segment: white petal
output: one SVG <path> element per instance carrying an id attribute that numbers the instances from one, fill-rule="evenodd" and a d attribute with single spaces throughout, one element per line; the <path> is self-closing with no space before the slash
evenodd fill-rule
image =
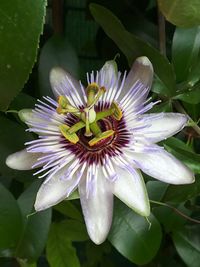
<path id="1" fill-rule="evenodd" d="M 153 76 L 153 67 L 151 63 L 147 57 L 143 56 L 136 59 L 133 64 L 126 78 L 122 94 L 121 96 L 123 97 L 133 86 L 137 81 L 141 82 L 143 84 L 143 88 L 141 88 L 141 93 L 146 88 L 150 88 L 152 84 Z M 148 93 L 148 91 L 140 101 L 141 102 L 145 99 Z"/>
<path id="2" fill-rule="evenodd" d="M 112 190 L 110 182 L 100 175 L 99 174 L 96 180 L 95 187 L 93 194 L 92 193 L 87 196 L 86 189 L 86 178 L 79 186 L 79 191 L 81 203 L 82 208 L 85 220 L 88 233 L 92 241 L 97 244 L 101 244 L 106 238 L 110 229 L 112 220 L 113 204 L 113 197 Z"/>
<path id="3" fill-rule="evenodd" d="M 144 136 L 144 137 L 147 141 L 155 143 L 167 138 L 181 131 L 186 124 L 188 120 L 187 116 L 183 114 L 175 113 L 163 113 L 161 114 L 150 114 L 142 115 L 141 118 L 141 122 L 144 126 L 146 125 L 147 127 L 139 130 L 139 135 Z"/>
<path id="4" fill-rule="evenodd" d="M 99 84 L 100 86 L 104 86 L 107 89 L 111 88 L 116 83 L 118 74 L 117 65 L 115 61 L 113 60 L 109 61 L 107 61 L 101 69 L 99 74 L 101 78 L 100 79 Z"/>
<path id="5" fill-rule="evenodd" d="M 149 216 L 150 212 L 150 208 L 148 196 L 146 190 L 145 184 L 143 180 L 143 178 L 141 174 L 138 170 L 133 169 L 130 171 L 120 168 L 117 167 L 116 169 L 119 178 L 114 182 L 114 194 L 129 207 L 134 210 L 138 213 L 143 216 Z"/>
<path id="6" fill-rule="evenodd" d="M 56 67 L 52 69 L 50 73 L 50 81 L 54 95 L 57 97 L 60 95 L 64 95 L 67 96 L 72 105 L 78 107 L 78 106 L 83 104 L 82 99 L 79 97 L 83 95 L 82 94 L 80 83 L 75 79 L 67 72 L 63 70 L 63 69 L 59 67 Z"/>
<path id="7" fill-rule="evenodd" d="M 36 163 L 38 158 L 41 157 L 42 154 L 40 153 L 30 153 L 26 151 L 26 149 L 19 151 L 8 156 L 6 160 L 6 165 L 11 168 L 13 169 L 20 170 L 28 170 L 32 169 L 32 166 Z"/>
<path id="8" fill-rule="evenodd" d="M 151 147 L 156 149 L 154 151 L 154 149 L 147 151 L 144 152 L 146 153 L 135 153 L 132 155 L 133 159 L 141 170 L 147 174 L 157 179 L 167 183 L 174 184 L 188 184 L 193 183 L 195 178 L 193 174 L 188 167 L 183 164 L 177 159 L 169 153 L 163 149 L 159 149 L 159 147 L 155 145 Z"/>
<path id="9" fill-rule="evenodd" d="M 41 186 L 37 194 L 35 204 L 34 206 L 36 211 L 39 211 L 44 210 L 50 207 L 55 205 L 63 200 L 68 197 L 71 192 L 77 188 L 77 186 L 78 180 L 74 177 L 68 180 L 63 178 L 64 173 L 67 172 L 67 167 L 64 167 L 55 174 L 48 182 L 44 182 Z"/>

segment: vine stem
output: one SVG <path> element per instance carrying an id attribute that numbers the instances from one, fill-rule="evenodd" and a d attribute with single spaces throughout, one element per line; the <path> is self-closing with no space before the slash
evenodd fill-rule
<path id="1" fill-rule="evenodd" d="M 187 220 L 188 220 L 195 223 L 200 224 L 200 221 L 192 218 L 183 213 L 178 209 L 166 203 L 161 202 L 152 200 L 149 200 L 150 202 L 155 204 L 167 207 L 171 209 L 179 215 Z"/>

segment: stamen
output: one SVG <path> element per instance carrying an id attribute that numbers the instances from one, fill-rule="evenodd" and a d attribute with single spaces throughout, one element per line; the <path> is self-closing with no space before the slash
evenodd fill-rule
<path id="1" fill-rule="evenodd" d="M 68 132 L 71 134 L 76 132 L 81 129 L 85 127 L 85 123 L 82 121 L 80 121 L 78 122 L 69 128 Z"/>
<path id="2" fill-rule="evenodd" d="M 106 88 L 105 87 L 101 87 L 98 91 L 94 99 L 93 100 L 93 101 L 89 106 L 90 109 L 96 104 L 101 96 L 106 92 Z"/>
<path id="3" fill-rule="evenodd" d="M 116 102 L 113 102 L 111 106 L 111 107 L 114 111 L 112 116 L 117 120 L 120 121 L 122 117 L 123 113 L 122 115 L 122 111 Z"/>
<path id="4" fill-rule="evenodd" d="M 113 135 L 114 133 L 114 131 L 113 130 L 109 130 L 107 131 L 106 131 L 100 134 L 96 137 L 89 141 L 89 146 L 93 146 L 97 144 L 99 142 Z"/>
<path id="5" fill-rule="evenodd" d="M 80 113 L 80 111 L 75 107 L 71 105 L 68 99 L 64 96 L 60 95 L 58 98 L 58 106 L 56 110 L 58 114 L 74 113 L 76 113 L 78 116 Z"/>
<path id="6" fill-rule="evenodd" d="M 87 106 L 90 106 L 93 102 L 97 93 L 98 93 L 99 89 L 99 87 L 97 83 L 91 83 L 91 85 L 90 83 L 86 89 L 87 93 Z"/>
<path id="7" fill-rule="evenodd" d="M 72 133 L 70 134 L 68 130 L 69 130 L 70 127 L 68 125 L 64 124 L 63 124 L 59 126 L 59 129 L 63 136 L 69 141 L 74 144 L 76 144 L 79 140 L 79 138 L 76 133 Z"/>

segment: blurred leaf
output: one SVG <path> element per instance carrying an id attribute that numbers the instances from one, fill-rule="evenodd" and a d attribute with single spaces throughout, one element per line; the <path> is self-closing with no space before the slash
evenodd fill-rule
<path id="1" fill-rule="evenodd" d="M 176 93 L 174 89 L 175 87 L 175 78 L 174 73 L 172 67 L 167 59 L 160 54 L 157 50 L 138 38 L 128 32 L 124 27 L 120 21 L 112 12 L 105 8 L 99 5 L 95 4 L 91 4 L 90 9 L 93 16 L 97 22 L 102 27 L 105 32 L 117 45 L 122 51 L 128 59 L 129 65 L 132 65 L 133 59 L 139 56 L 147 56 L 152 63 L 156 74 L 161 81 L 165 85 L 160 89 L 160 93 L 167 96 L 171 96 Z"/>
<path id="2" fill-rule="evenodd" d="M 36 195 L 40 185 L 40 181 L 35 181 L 31 186 L 26 189 L 19 198 L 18 201 L 21 211 L 23 215 L 24 224 L 24 228 L 21 236 L 17 245 L 15 253 L 16 256 L 22 259 L 27 259 L 31 261 L 37 260 L 44 248 L 46 242 L 51 221 L 51 209 L 44 211 L 36 213 L 37 214 L 30 215 L 33 211 L 33 207 Z"/>
<path id="3" fill-rule="evenodd" d="M 65 220 L 59 223 L 59 228 L 61 232 L 65 233 L 66 236 L 69 240 L 74 241 L 84 241 L 89 239 L 86 229 L 85 225 L 83 222 L 75 221 L 77 220 L 67 219 L 69 220 Z"/>
<path id="4" fill-rule="evenodd" d="M 200 259 L 200 234 L 199 236 L 200 230 L 200 226 L 198 225 L 194 225 L 192 226 L 187 226 L 181 230 L 177 232 L 174 232 L 172 236 L 174 244 L 179 255 L 186 264 L 190 267 L 199 267 Z"/>
<path id="5" fill-rule="evenodd" d="M 151 223 L 151 228 L 147 221 L 144 217 L 140 216 L 135 213 L 130 209 L 120 202 L 118 201 L 115 207 L 115 211 L 111 231 L 109 235 L 109 239 L 113 246 L 125 257 L 134 263 L 141 265 L 150 262 L 155 256 L 159 248 L 161 241 L 162 236 L 160 224 L 152 214 L 148 218 Z"/>
<path id="6" fill-rule="evenodd" d="M 182 147 L 180 147 L 180 143 L 181 141 L 175 138 L 171 138 L 164 141 L 164 146 L 168 152 L 172 153 L 174 156 L 180 160 L 185 164 L 195 173 L 200 173 L 200 163 L 199 165 L 200 159 L 200 155 L 195 153 L 188 150 L 186 150 L 186 146 L 183 141 L 182 143 Z"/>
<path id="7" fill-rule="evenodd" d="M 199 57 L 200 55 L 198 55 L 198 58 L 196 64 L 193 66 L 192 67 L 189 73 L 188 78 L 187 80 L 189 85 L 190 85 L 190 87 L 194 86 L 200 79 L 200 57 Z"/>
<path id="8" fill-rule="evenodd" d="M 153 212 L 156 217 L 160 223 L 164 226 L 166 232 L 170 232 L 181 229 L 182 228 L 186 221 L 186 219 L 176 212 L 176 211 L 169 207 L 161 206 L 157 206 L 159 207 L 153 208 Z M 181 204 L 174 206 L 174 207 L 186 215 L 190 216 L 189 215 L 192 213 L 187 209 L 185 208 L 183 204 Z"/>
<path id="9" fill-rule="evenodd" d="M 175 137 L 171 137 L 169 138 L 163 142 L 169 146 L 176 148 L 179 148 L 185 151 L 192 152 L 194 152 L 193 149 L 181 140 Z"/>
<path id="10" fill-rule="evenodd" d="M 196 105 L 185 102 L 182 102 L 184 108 L 187 113 L 194 121 L 198 121 L 198 120 L 200 116 L 200 103 Z"/>
<path id="11" fill-rule="evenodd" d="M 22 221 L 21 213 L 16 201 L 12 195 L 4 186 L 0 184 L 0 238 L 0 249 L 5 249 L 14 247 L 20 235 L 23 226 Z"/>
<path id="12" fill-rule="evenodd" d="M 72 200 L 79 199 L 80 198 L 78 190 L 75 190 L 75 191 L 71 193 L 69 197 L 68 196 L 66 200 Z"/>
<path id="13" fill-rule="evenodd" d="M 32 134 L 25 132 L 25 128 L 17 123 L 9 119 L 5 116 L 2 114 L 0 114 L 0 148 L 1 153 L 0 168 L 0 175 L 7 177 L 21 177 L 26 176 L 27 178 L 27 174 L 30 174 L 30 172 L 25 172 L 13 170 L 7 167 L 5 163 L 6 158 L 8 155 L 24 148 L 24 143 L 32 138 Z"/>
<path id="14" fill-rule="evenodd" d="M 54 205 L 54 209 L 67 216 L 80 221 L 83 221 L 83 217 L 81 213 L 72 202 L 73 201 L 63 201 L 61 202 L 55 206 Z"/>
<path id="15" fill-rule="evenodd" d="M 60 224 L 54 224 L 56 223 L 52 224 L 48 239 L 46 250 L 47 255 L 47 259 L 51 267 L 62 267 L 60 266 L 67 267 L 80 267 L 80 264 L 76 254 L 76 252 L 71 242 L 68 238 L 68 232 L 64 232 L 68 230 L 65 228 L 60 228 Z"/>
<path id="16" fill-rule="evenodd" d="M 161 201 L 165 195 L 166 192 L 169 185 L 166 183 L 165 183 L 158 181 L 148 181 L 146 184 L 148 195 L 150 200 L 159 201 Z"/>
<path id="17" fill-rule="evenodd" d="M 19 263 L 20 267 L 37 267 L 37 263 L 30 263 L 26 261 L 28 260 L 17 259 L 18 263 Z"/>
<path id="18" fill-rule="evenodd" d="M 189 89 L 188 91 L 178 95 L 174 97 L 174 99 L 178 99 L 187 103 L 193 104 L 197 105 L 196 104 L 200 103 L 200 85 L 198 84 L 199 85 L 195 85 L 194 87 Z"/>
<path id="19" fill-rule="evenodd" d="M 11 103 L 9 107 L 9 109 L 22 110 L 20 109 L 29 108 L 34 108 L 34 104 L 35 105 L 37 101 L 36 98 L 33 97 L 25 93 L 22 93 L 22 92 L 18 94 L 16 98 L 14 98 L 14 99 Z"/>
<path id="20" fill-rule="evenodd" d="M 169 185 L 163 197 L 162 201 L 167 202 L 180 203 L 190 199 L 199 195 L 200 191 L 200 179 L 197 177 L 195 182 L 193 184 L 185 185 Z"/>
<path id="21" fill-rule="evenodd" d="M 0 86 L 0 109 L 5 110 L 13 99 L 22 89 L 31 71 L 36 59 L 37 52 L 40 33 L 41 35 L 45 14 L 46 0 L 12 0 L 8 1 L 0 1 L 0 49 L 1 53 L 0 60 L 0 71 L 1 75 Z"/>
<path id="22" fill-rule="evenodd" d="M 153 107 L 150 112 L 153 113 L 168 112 L 172 112 L 172 103 L 169 99 L 169 101 L 163 102 L 160 103 L 162 104 L 158 104 L 154 106 Z"/>
<path id="23" fill-rule="evenodd" d="M 39 60 L 39 79 L 40 95 L 43 96 L 49 95 L 48 96 L 54 97 L 53 93 L 52 92 L 49 80 L 49 76 L 50 70 L 54 67 L 58 66 L 61 67 L 67 71 L 71 74 L 76 78 L 78 78 L 79 74 L 79 67 L 78 58 L 74 49 L 71 45 L 66 37 L 54 36 L 47 41 L 41 51 L 40 57 Z"/>
<path id="24" fill-rule="evenodd" d="M 176 74 L 177 81 L 180 82 L 186 80 L 190 71 L 191 71 L 192 66 L 193 66 L 197 63 L 200 46 L 200 28 L 199 26 L 197 27 L 190 28 L 186 29 L 180 28 L 177 27 L 174 34 L 172 48 L 172 62 L 173 62 Z"/>
<path id="25" fill-rule="evenodd" d="M 158 0 L 159 7 L 162 13 L 163 13 L 167 20 L 176 25 L 180 27 L 191 27 L 196 26 L 200 24 L 200 1 L 196 0 Z"/>

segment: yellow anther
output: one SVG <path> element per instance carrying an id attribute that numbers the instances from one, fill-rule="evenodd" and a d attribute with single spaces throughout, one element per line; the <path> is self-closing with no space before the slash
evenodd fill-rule
<path id="1" fill-rule="evenodd" d="M 112 109 L 114 110 L 112 115 L 114 119 L 118 120 L 119 122 L 121 120 L 123 113 L 122 115 L 122 111 L 119 106 L 116 102 L 113 102 L 111 106 Z"/>
<path id="2" fill-rule="evenodd" d="M 66 97 L 61 95 L 61 96 L 58 97 L 58 106 L 56 110 L 58 114 L 74 113 L 78 113 L 77 114 L 81 112 L 77 109 L 78 108 L 72 106 Z"/>
<path id="3" fill-rule="evenodd" d="M 59 129 L 62 134 L 70 143 L 75 144 L 79 141 L 79 138 L 76 133 L 74 133 L 70 134 L 68 130 L 71 128 L 67 125 L 65 124 L 63 124 L 59 126 Z"/>
<path id="4" fill-rule="evenodd" d="M 87 89 L 87 93 L 90 93 L 88 92 L 92 91 L 96 94 L 99 90 L 99 85 L 97 83 L 93 82 L 94 83 L 91 83 L 88 85 L 86 91 Z"/>
<path id="5" fill-rule="evenodd" d="M 68 100 L 65 96 L 60 95 L 58 98 L 58 102 L 59 106 L 65 109 L 66 108 L 68 107 L 66 106 L 70 104 Z"/>
<path id="6" fill-rule="evenodd" d="M 114 131 L 113 130 L 109 130 L 104 132 L 103 132 L 96 137 L 95 137 L 91 140 L 89 142 L 89 146 L 93 146 L 99 142 L 113 135 L 114 133 Z"/>

